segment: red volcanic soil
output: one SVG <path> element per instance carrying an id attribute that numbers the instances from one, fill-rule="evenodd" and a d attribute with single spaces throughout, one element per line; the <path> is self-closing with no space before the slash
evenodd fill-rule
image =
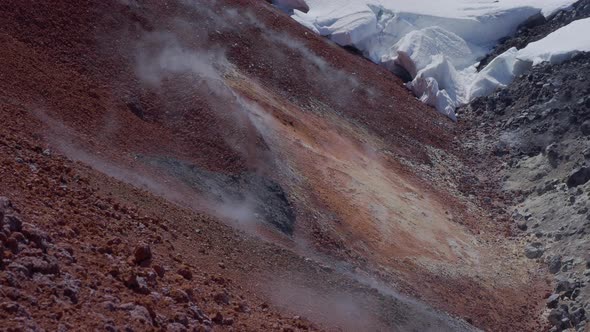
<path id="1" fill-rule="evenodd" d="M 486 330 L 538 330 L 544 285 L 536 268 L 513 253 L 514 243 L 505 237 L 505 226 L 463 194 L 475 191 L 467 166 L 473 162 L 454 147 L 455 125 L 415 99 L 391 73 L 311 33 L 262 0 L 206 1 L 54 1 L 4 0 L 0 5 L 0 197 L 1 222 L 0 317 L 6 329 L 209 330 L 470 330 L 468 323 Z"/>

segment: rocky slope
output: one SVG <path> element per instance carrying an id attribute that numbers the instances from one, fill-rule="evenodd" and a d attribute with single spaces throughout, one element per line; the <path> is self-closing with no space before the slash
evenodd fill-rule
<path id="1" fill-rule="evenodd" d="M 451 122 L 417 101 L 391 73 L 309 32 L 263 0 L 141 2 L 126 0 L 40 3 L 26 0 L 0 2 L 0 67 L 0 174 L 2 263 L 0 267 L 0 315 L 5 329 L 58 330 L 265 330 L 288 331 L 301 330 L 502 331 L 543 330 L 544 293 L 551 291 L 538 264 L 525 257 L 517 239 L 510 238 L 509 200 L 502 200 L 501 187 L 481 184 L 498 183 L 496 175 L 478 167 L 470 148 L 456 145 L 456 138 L 479 134 Z M 482 140 L 482 161 L 497 162 L 485 149 L 494 136 Z"/>
<path id="2" fill-rule="evenodd" d="M 590 54 L 582 53 L 559 65 L 541 64 L 516 80 L 506 89 L 497 91 L 494 95 L 476 100 L 459 111 L 465 115 L 463 146 L 482 159 L 491 160 L 490 164 L 480 165 L 479 169 L 491 181 L 481 184 L 497 188 L 504 194 L 502 207 L 498 211 L 512 220 L 514 233 L 522 242 L 522 255 L 541 264 L 552 277 L 553 291 L 546 294 L 546 310 L 544 315 L 550 323 L 552 331 L 572 330 L 587 331 L 587 312 L 590 308 L 588 288 L 590 272 L 588 227 L 590 223 L 590 206 L 588 182 L 590 178 L 588 162 L 590 158 L 590 85 L 586 82 L 590 74 Z M 590 2 L 583 0 L 574 4 L 573 8 L 558 13 L 547 21 L 533 21 L 499 46 L 481 63 L 483 64 L 510 47 L 522 48 L 529 43 L 540 39 L 572 21 L 590 16 Z"/>
<path id="3" fill-rule="evenodd" d="M 572 60 L 560 65 L 541 65 L 533 69 L 529 74 L 519 78 L 506 89 L 486 98 L 478 99 L 464 109 L 468 134 L 464 145 L 482 159 L 495 155 L 500 162 L 493 168 L 482 165 L 501 188 L 510 202 L 505 209 L 515 223 L 513 227 L 523 242 L 522 255 L 539 262 L 553 277 L 554 290 L 547 294 L 548 319 L 557 331 L 573 327 L 582 332 L 586 324 L 586 311 L 590 309 L 588 284 L 590 280 L 590 264 L 588 255 L 590 248 L 588 229 L 590 222 L 589 208 L 590 170 L 588 163 L 590 156 L 590 87 L 587 82 L 590 72 L 590 54 L 580 54 Z"/>

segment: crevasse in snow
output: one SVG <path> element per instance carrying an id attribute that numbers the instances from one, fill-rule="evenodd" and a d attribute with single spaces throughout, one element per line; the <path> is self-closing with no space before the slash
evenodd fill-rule
<path id="1" fill-rule="evenodd" d="M 395 72 L 399 66 L 409 73 L 412 80 L 406 84 L 420 100 L 433 106 L 440 112 L 455 120 L 454 108 L 476 96 L 483 95 L 500 86 L 508 84 L 516 70 L 525 70 L 528 65 L 519 60 L 524 53 L 518 52 L 520 56 L 512 58 L 509 52 L 495 60 L 481 73 L 476 72 L 475 67 L 479 59 L 495 46 L 498 40 L 514 33 L 518 26 L 534 15 L 542 14 L 548 16 L 571 5 L 577 0 L 363 0 L 296 0 L 304 1 L 309 10 L 306 14 L 292 7 L 292 17 L 303 25 L 343 46 L 353 46 L 374 62 L 385 66 Z M 295 0 L 274 0 L 276 4 L 284 7 Z"/>

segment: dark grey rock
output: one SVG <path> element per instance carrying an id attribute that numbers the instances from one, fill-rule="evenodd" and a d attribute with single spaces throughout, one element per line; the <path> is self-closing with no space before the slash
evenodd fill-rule
<path id="1" fill-rule="evenodd" d="M 565 311 L 561 308 L 558 308 L 551 310 L 550 315 L 549 313 L 548 319 L 551 325 L 561 327 L 562 325 L 562 320 L 563 318 L 567 318 L 567 312 Z"/>
<path id="2" fill-rule="evenodd" d="M 584 184 L 590 180 L 590 167 L 582 167 L 572 173 L 568 178 L 566 182 L 567 186 L 570 188 L 578 186 Z"/>
<path id="3" fill-rule="evenodd" d="M 570 293 L 574 290 L 575 286 L 575 282 L 573 280 L 569 279 L 559 279 L 556 284 L 555 291 L 559 293 L 563 293 L 566 294 Z"/>
<path id="4" fill-rule="evenodd" d="M 553 294 L 547 299 L 546 304 L 548 308 L 556 308 L 559 302 L 559 299 L 560 295 L 558 294 Z"/>
<path id="5" fill-rule="evenodd" d="M 7 228 L 9 231 L 14 232 L 20 232 L 22 229 L 22 222 L 20 218 L 16 215 L 12 214 L 6 214 L 4 217 L 3 223 L 3 227 Z"/>
<path id="6" fill-rule="evenodd" d="M 581 322 L 586 320 L 585 313 L 585 309 L 581 307 L 580 308 L 572 309 L 572 310 L 569 315 L 569 316 L 571 320 L 572 324 L 576 326 L 580 324 Z"/>
<path id="7" fill-rule="evenodd" d="M 548 262 L 548 266 L 550 273 L 554 274 L 560 271 L 560 269 L 562 264 L 561 259 L 562 259 L 561 255 L 558 255 L 551 257 Z"/>
<path id="8" fill-rule="evenodd" d="M 538 242 L 536 242 L 526 246 L 524 250 L 525 250 L 525 255 L 527 258 L 532 259 L 538 258 L 542 256 L 544 252 L 544 249 L 542 244 Z"/>
<path id="9" fill-rule="evenodd" d="M 554 143 L 553 143 L 546 147 L 545 151 L 550 164 L 554 168 L 558 166 L 559 159 L 560 157 L 559 152 L 559 148 L 558 144 Z"/>

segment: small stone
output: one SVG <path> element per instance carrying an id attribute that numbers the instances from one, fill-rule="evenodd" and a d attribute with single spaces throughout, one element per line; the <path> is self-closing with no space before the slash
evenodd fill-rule
<path id="1" fill-rule="evenodd" d="M 192 277 L 192 272 L 186 267 L 182 267 L 176 272 L 180 275 L 187 280 L 191 280 L 193 276 Z"/>
<path id="2" fill-rule="evenodd" d="M 174 321 L 179 323 L 186 327 L 188 327 L 189 323 L 189 320 L 187 316 L 183 314 L 178 313 L 174 315 Z"/>
<path id="3" fill-rule="evenodd" d="M 590 120 L 587 120 L 583 122 L 580 128 L 583 135 L 588 136 L 590 136 Z"/>
<path id="4" fill-rule="evenodd" d="M 204 314 L 202 310 L 193 303 L 190 303 L 188 308 L 188 312 L 190 313 L 192 317 L 196 319 L 200 322 L 209 321 L 209 318 Z"/>
<path id="5" fill-rule="evenodd" d="M 564 327 L 570 326 L 570 318 L 566 316 L 561 319 L 561 326 L 566 326 Z"/>
<path id="6" fill-rule="evenodd" d="M 141 244 L 135 248 L 134 253 L 134 260 L 136 264 L 140 264 L 144 262 L 149 261 L 152 257 L 151 249 L 149 245 L 145 244 Z"/>
<path id="7" fill-rule="evenodd" d="M 160 265 L 155 265 L 152 267 L 154 271 L 158 276 L 158 277 L 163 278 L 165 274 L 166 271 L 165 268 Z"/>
<path id="8" fill-rule="evenodd" d="M 250 310 L 246 302 L 244 301 L 242 301 L 236 306 L 235 311 L 237 312 L 246 313 L 250 312 Z"/>
<path id="9" fill-rule="evenodd" d="M 33 225 L 25 222 L 22 226 L 22 232 L 25 237 L 30 241 L 34 243 L 40 250 L 46 251 L 47 247 L 47 243 L 51 241 L 47 233 L 43 232 Z"/>
<path id="10" fill-rule="evenodd" d="M 4 228 L 6 228 L 11 232 L 20 232 L 22 229 L 22 223 L 21 219 L 17 216 L 13 214 L 6 214 L 3 219 Z"/>
<path id="11" fill-rule="evenodd" d="M 553 294 L 547 299 L 546 304 L 548 308 L 556 308 L 559 302 L 559 294 Z"/>
<path id="12" fill-rule="evenodd" d="M 561 322 L 562 318 L 567 314 L 560 308 L 558 308 L 551 310 L 548 317 L 548 321 L 554 326 L 561 326 Z"/>
<path id="13" fill-rule="evenodd" d="M 556 292 L 562 292 L 567 293 L 572 291 L 573 289 L 572 284 L 569 280 L 563 279 L 559 280 L 558 281 L 555 288 Z"/>
<path id="14" fill-rule="evenodd" d="M 63 286 L 64 288 L 63 295 L 68 298 L 70 299 L 70 300 L 73 304 L 77 304 L 78 302 L 79 282 L 77 282 L 72 280 L 69 280 L 65 281 Z"/>
<path id="15" fill-rule="evenodd" d="M 585 309 L 580 307 L 581 308 L 577 308 L 571 311 L 569 316 L 573 324 L 576 325 L 580 324 L 582 321 L 586 320 L 585 313 Z"/>
<path id="16" fill-rule="evenodd" d="M 20 308 L 19 304 L 15 303 L 5 302 L 1 303 L 0 304 L 0 309 L 8 313 L 13 314 L 18 312 Z"/>
<path id="17" fill-rule="evenodd" d="M 102 307 L 111 312 L 115 311 L 116 309 L 116 304 L 111 301 L 105 301 L 101 303 Z"/>
<path id="18" fill-rule="evenodd" d="M 229 304 L 230 300 L 229 295 L 225 292 L 220 292 L 214 295 L 214 301 L 219 304 L 225 304 L 225 305 Z"/>
<path id="19" fill-rule="evenodd" d="M 166 331 L 173 332 L 182 332 L 187 331 L 186 327 L 180 323 L 174 322 L 166 325 Z"/>
<path id="20" fill-rule="evenodd" d="M 145 278 L 138 276 L 134 274 L 131 274 L 127 279 L 124 284 L 129 288 L 141 294 L 148 294 L 151 292 L 150 291 L 145 280 Z"/>
<path id="21" fill-rule="evenodd" d="M 187 303 L 189 302 L 189 298 L 188 294 L 184 291 L 179 289 L 174 289 L 170 294 L 171 297 L 178 303 Z"/>
<path id="22" fill-rule="evenodd" d="M 215 323 L 219 325 L 223 324 L 223 316 L 220 312 L 216 312 L 216 313 L 211 320 Z"/>
<path id="23" fill-rule="evenodd" d="M 545 151 L 548 159 L 550 163 L 554 168 L 558 165 L 559 157 L 559 148 L 558 144 L 554 143 L 553 143 L 546 147 Z"/>
<path id="24" fill-rule="evenodd" d="M 14 262 L 10 262 L 6 268 L 8 270 L 26 277 L 30 276 L 30 272 L 28 269 L 28 268 L 21 264 Z"/>
<path id="25" fill-rule="evenodd" d="M 136 321 L 149 325 L 150 327 L 153 323 L 151 316 L 148 309 L 143 306 L 139 305 L 135 305 L 133 309 L 131 310 L 130 311 L 130 317 Z"/>
<path id="26" fill-rule="evenodd" d="M 526 231 L 528 227 L 527 226 L 527 221 L 523 219 L 519 220 L 516 223 L 517 228 L 523 231 Z"/>
<path id="27" fill-rule="evenodd" d="M 543 245 L 540 243 L 536 242 L 531 244 L 530 244 L 525 247 L 525 256 L 530 259 L 533 259 L 541 257 L 543 255 L 544 251 Z"/>

